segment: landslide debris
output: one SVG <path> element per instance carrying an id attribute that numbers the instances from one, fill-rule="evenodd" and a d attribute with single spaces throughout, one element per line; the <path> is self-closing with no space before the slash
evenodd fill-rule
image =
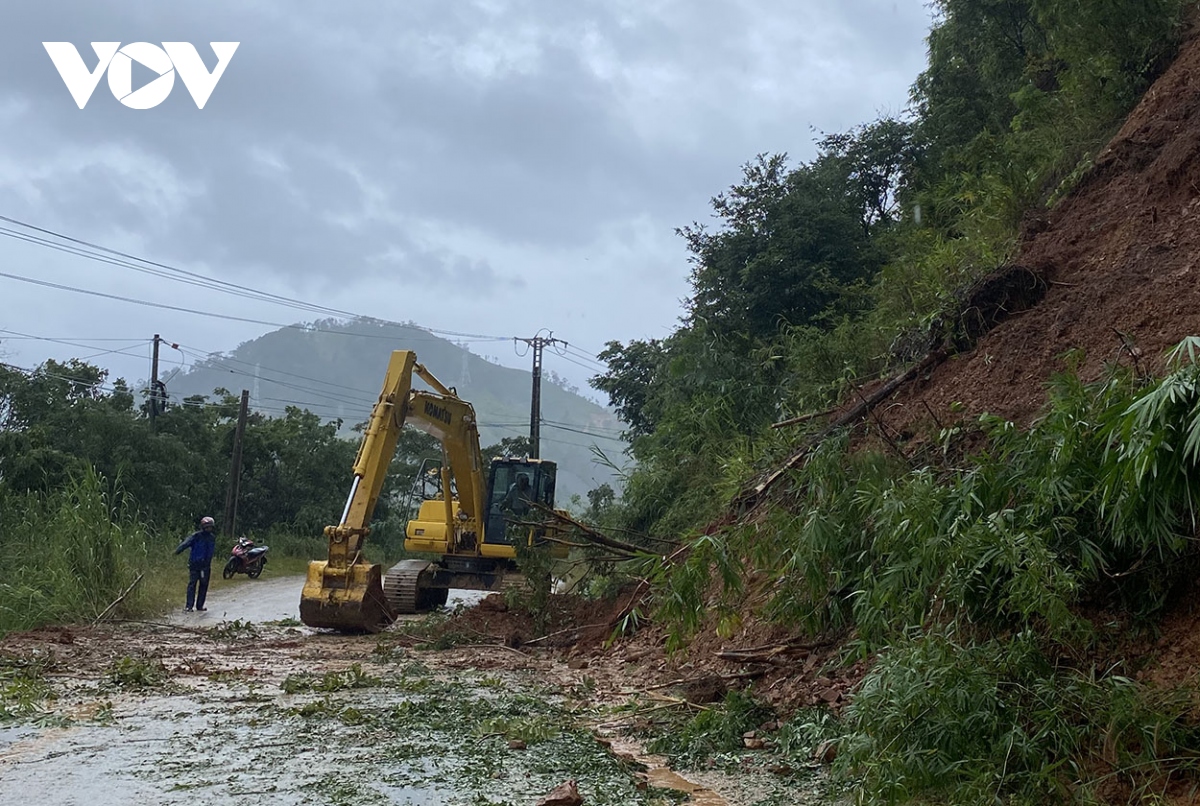
<path id="1" fill-rule="evenodd" d="M 930 410 L 945 423 L 953 404 L 961 404 L 963 417 L 990 413 L 1028 424 L 1046 400 L 1045 384 L 1056 373 L 1067 370 L 1072 351 L 1083 356 L 1078 370 L 1085 381 L 1097 379 L 1108 362 L 1137 363 L 1140 372 L 1160 372 L 1163 353 L 1188 335 L 1200 334 L 1200 38 L 1187 41 L 1175 62 L 1149 90 L 1070 195 L 1049 213 L 1029 218 L 1011 268 L 998 273 L 1000 278 L 1015 270 L 1028 277 L 1029 296 L 1013 293 L 1018 286 L 1002 284 L 985 306 L 966 305 L 965 332 L 993 324 L 979 340 L 906 386 L 879 414 L 895 432 L 912 431 L 915 423 L 932 424 Z M 1036 302 L 1039 285 L 1045 294 Z"/>

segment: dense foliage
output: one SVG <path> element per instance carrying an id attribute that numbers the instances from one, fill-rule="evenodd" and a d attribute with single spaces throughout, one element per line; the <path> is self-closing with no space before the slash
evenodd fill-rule
<path id="1" fill-rule="evenodd" d="M 0 488 L 0 543 L 6 560 L 0 566 L 0 635 L 12 630 L 99 616 L 128 589 L 147 568 L 149 535 L 133 513 L 105 491 L 101 478 L 93 471 L 86 471 L 53 492 L 18 495 Z M 130 591 L 136 599 L 141 590 Z"/>
<path id="2" fill-rule="evenodd" d="M 608 371 L 594 380 L 627 422 L 637 467 L 603 518 L 614 528 L 685 541 L 684 557 L 638 570 L 655 581 L 656 614 L 671 627 L 675 647 L 701 626 L 723 630 L 754 613 L 804 632 L 841 635 L 874 664 L 843 724 L 839 765 L 871 801 L 1052 802 L 1146 795 L 1146 787 L 1196 773 L 1199 731 L 1187 693 L 1154 691 L 1132 680 L 1133 667 L 1097 651 L 1160 611 L 1194 563 L 1200 424 L 1194 341 L 1174 357 L 1172 374 L 1149 387 L 1119 372 L 1093 387 L 1063 376 L 1043 419 L 1029 431 L 992 418 L 926 436 L 935 449 L 914 457 L 851 446 L 846 434 L 825 438 L 789 473 L 769 504 L 740 519 L 730 502 L 750 481 L 782 463 L 813 428 L 770 429 L 771 423 L 857 399 L 861 383 L 897 370 L 925 356 L 963 289 L 1010 258 L 1021 222 L 1063 199 L 1175 51 L 1182 15 L 1193 6 L 1180 0 L 1077 2 L 1066 0 L 937 0 L 927 68 L 916 80 L 909 113 L 822 138 L 812 161 L 789 167 L 785 157 L 761 155 L 745 166 L 743 181 L 713 200 L 716 228 L 693 225 L 680 230 L 692 258 L 692 296 L 677 330 L 665 339 L 607 345 Z M 1088 613 L 1111 613 L 1103 629 Z"/>
<path id="3" fill-rule="evenodd" d="M 108 385 L 105 370 L 77 361 L 47 362 L 32 374 L 0 366 L 0 491 L 11 493 L 51 493 L 92 472 L 147 524 L 162 529 L 186 530 L 205 513 L 221 518 L 225 508 L 238 406 L 238 399 L 219 389 L 216 402 L 197 396 L 169 406 L 152 421 L 122 379 Z M 358 442 L 338 436 L 339 421 L 327 421 L 308 411 L 290 406 L 281 418 L 250 411 L 243 438 L 237 532 L 263 534 L 271 529 L 316 535 L 342 509 Z M 386 521 L 414 476 L 421 459 L 441 457 L 435 440 L 413 429 L 405 429 L 376 515 Z"/>

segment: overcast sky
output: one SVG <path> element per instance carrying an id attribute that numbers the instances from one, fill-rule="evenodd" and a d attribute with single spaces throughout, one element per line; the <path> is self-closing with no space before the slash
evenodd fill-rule
<path id="1" fill-rule="evenodd" d="M 710 217 L 709 199 L 739 179 L 740 166 L 760 152 L 788 152 L 794 161 L 812 158 L 816 131 L 836 132 L 906 108 L 909 87 L 924 64 L 929 13 L 923 0 L 410 0 L 359 2 L 46 0 L 5 5 L 0 34 L 0 215 L 216 279 L 355 313 L 453 331 L 511 338 L 547 328 L 584 351 L 599 351 L 607 341 L 666 336 L 676 325 L 688 287 L 687 255 L 673 228 Z M 273 327 L 137 305 L 0 276 L 0 360 L 31 368 L 48 357 L 85 357 L 132 381 L 148 376 L 148 341 L 155 332 L 195 353 L 229 350 Z M 127 109 L 102 78 L 84 109 L 78 109 L 42 42 L 73 42 L 89 71 L 97 66 L 90 42 L 192 42 L 210 71 L 217 63 L 209 42 L 240 42 L 204 108 L 199 110 L 177 74 L 171 95 L 154 109 Z M 292 323 L 316 315 L 184 284 L 0 236 L 0 272 L 54 284 L 265 322 Z M 472 350 L 521 367 L 510 342 L 473 342 Z M 545 365 L 583 386 L 588 374 L 581 365 L 548 355 Z M 135 65 L 133 90 L 156 74 Z M 13 332 L 85 346 L 13 337 Z"/>

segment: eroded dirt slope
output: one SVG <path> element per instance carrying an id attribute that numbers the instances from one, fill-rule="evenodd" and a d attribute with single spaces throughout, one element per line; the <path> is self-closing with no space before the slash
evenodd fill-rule
<path id="1" fill-rule="evenodd" d="M 943 421 L 952 403 L 962 403 L 968 416 L 988 412 L 1027 423 L 1046 401 L 1045 384 L 1057 372 L 1067 369 L 1062 356 L 1069 351 L 1082 350 L 1087 356 L 1081 370 L 1087 380 L 1100 376 L 1105 362 L 1132 361 L 1117 331 L 1130 337 L 1141 352 L 1146 370 L 1159 370 L 1164 352 L 1188 335 L 1200 334 L 1200 38 L 1190 37 L 1174 64 L 1151 88 L 1072 195 L 1045 217 L 1029 219 L 1015 263 L 1040 273 L 1049 285 L 1042 303 L 999 324 L 970 351 L 952 358 L 902 391 L 880 413 L 899 429 L 930 421 L 925 404 Z"/>

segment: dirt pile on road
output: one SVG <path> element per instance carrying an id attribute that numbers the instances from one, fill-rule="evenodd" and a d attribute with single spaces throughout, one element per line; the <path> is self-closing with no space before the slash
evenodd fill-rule
<path id="1" fill-rule="evenodd" d="M 900 432 L 933 422 L 929 410 L 945 423 L 953 403 L 961 403 L 966 416 L 989 412 L 1026 424 L 1046 401 L 1045 384 L 1054 374 L 1068 368 L 1063 356 L 1074 350 L 1086 355 L 1079 369 L 1086 380 L 1099 377 L 1106 362 L 1138 362 L 1145 371 L 1160 371 L 1163 354 L 1186 336 L 1200 334 L 1200 38 L 1191 37 L 1170 69 L 1154 84 L 1072 194 L 1048 214 L 1029 218 L 1013 264 L 1035 273 L 1047 283 L 1043 300 L 995 326 L 970 349 L 944 362 L 925 377 L 907 386 L 879 414 Z"/>
<path id="2" fill-rule="evenodd" d="M 750 688 L 782 717 L 809 706 L 827 707 L 835 713 L 848 703 L 851 691 L 865 673 L 868 664 L 860 661 L 847 666 L 840 661 L 840 639 L 797 639 L 792 630 L 748 616 L 739 630 L 722 638 L 712 625 L 705 625 L 679 653 L 667 653 L 668 630 L 644 616 L 628 619 L 631 609 L 646 614 L 645 589 L 633 585 L 610 599 L 591 600 L 571 595 L 551 595 L 541 627 L 529 610 L 518 602 L 510 606 L 503 596 L 495 593 L 476 606 L 392 632 L 404 646 L 439 648 L 501 644 L 514 650 L 558 658 L 570 668 L 592 677 L 601 689 L 649 692 L 701 705 L 722 701 L 730 691 Z"/>

